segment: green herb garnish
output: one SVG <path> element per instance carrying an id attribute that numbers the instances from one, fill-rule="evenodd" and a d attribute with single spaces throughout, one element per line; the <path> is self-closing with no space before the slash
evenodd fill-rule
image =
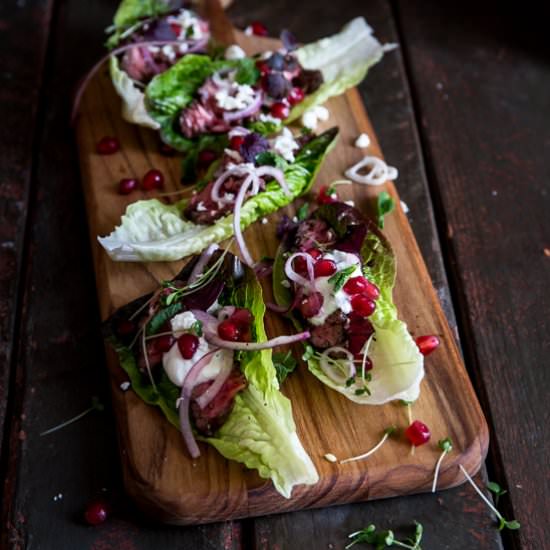
<path id="1" fill-rule="evenodd" d="M 352 265 L 339 271 L 333 275 L 327 281 L 334 286 L 334 292 L 337 292 L 343 287 L 347 280 L 352 274 L 356 270 L 357 266 L 356 265 Z"/>
<path id="2" fill-rule="evenodd" d="M 276 371 L 278 382 L 282 383 L 290 373 L 294 371 L 297 365 L 297 362 L 293 356 L 290 350 L 286 353 L 278 352 L 272 354 L 273 361 Z"/>
<path id="3" fill-rule="evenodd" d="M 371 524 L 365 528 L 349 535 L 353 541 L 344 548 L 348 549 L 358 543 L 364 542 L 373 545 L 376 550 L 383 550 L 387 547 L 394 546 L 411 550 L 422 550 L 420 545 L 423 534 L 423 525 L 415 521 L 415 533 L 413 538 L 406 539 L 405 541 L 400 541 L 396 539 L 392 530 L 381 531 L 377 531 L 375 525 Z"/>
<path id="4" fill-rule="evenodd" d="M 499 484 L 495 482 L 489 481 L 486 486 L 488 490 L 492 492 L 495 496 L 495 505 L 498 505 L 498 502 L 501 496 L 507 493 L 507 491 L 502 488 Z"/>
<path id="5" fill-rule="evenodd" d="M 300 206 L 297 212 L 297 217 L 299 221 L 302 221 L 306 219 L 308 215 L 309 207 L 309 203 L 306 202 Z"/>
<path id="6" fill-rule="evenodd" d="M 379 228 L 384 229 L 384 216 L 392 212 L 395 208 L 395 204 L 393 199 L 387 191 L 382 191 L 377 197 L 377 223 Z"/>

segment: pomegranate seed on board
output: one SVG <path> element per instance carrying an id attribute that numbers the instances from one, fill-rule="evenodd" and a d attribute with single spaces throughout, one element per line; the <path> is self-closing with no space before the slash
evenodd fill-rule
<path id="1" fill-rule="evenodd" d="M 305 94 L 302 88 L 297 87 L 293 87 L 295 88 L 292 88 L 287 97 L 288 102 L 293 106 L 303 101 Z"/>
<path id="2" fill-rule="evenodd" d="M 317 198 L 317 202 L 320 204 L 330 204 L 335 202 L 339 200 L 338 195 L 331 190 L 329 186 L 322 186 L 319 191 Z"/>
<path id="3" fill-rule="evenodd" d="M 305 318 L 309 318 L 314 316 L 318 314 L 321 309 L 324 300 L 322 294 L 318 292 L 315 292 L 304 298 L 299 304 L 298 307 L 301 313 Z"/>
<path id="4" fill-rule="evenodd" d="M 416 338 L 415 341 L 418 347 L 421 354 L 425 356 L 433 352 L 440 344 L 439 338 L 435 335 L 424 335 Z"/>
<path id="5" fill-rule="evenodd" d="M 228 319 L 221 322 L 218 326 L 218 336 L 224 340 L 231 341 L 238 341 L 241 335 L 241 331 L 236 323 L 229 319 Z"/>
<path id="6" fill-rule="evenodd" d="M 142 182 L 142 188 L 148 191 L 150 190 L 162 188 L 164 184 L 164 178 L 163 173 L 156 169 L 150 169 L 144 176 Z"/>
<path id="7" fill-rule="evenodd" d="M 351 298 L 351 303 L 353 311 L 365 317 L 372 315 L 376 308 L 376 303 L 366 295 L 362 294 L 357 294 Z"/>
<path id="8" fill-rule="evenodd" d="M 114 137 L 109 136 L 105 136 L 97 143 L 96 148 L 96 153 L 103 155 L 110 155 L 115 153 L 120 150 L 120 145 L 118 139 Z"/>
<path id="9" fill-rule="evenodd" d="M 236 135 L 232 137 L 231 137 L 229 145 L 231 149 L 239 151 L 244 141 L 244 136 L 240 136 Z"/>
<path id="10" fill-rule="evenodd" d="M 429 429 L 425 424 L 418 420 L 416 420 L 404 431 L 405 435 L 412 445 L 417 446 L 423 445 L 429 441 L 431 436 L 431 433 Z"/>
<path id="11" fill-rule="evenodd" d="M 320 259 L 315 263 L 314 268 L 314 275 L 317 279 L 317 277 L 325 277 L 330 276 L 336 273 L 337 269 L 336 265 L 334 261 L 329 259 Z"/>
<path id="12" fill-rule="evenodd" d="M 276 118 L 282 119 L 286 119 L 289 115 L 289 108 L 285 103 L 281 102 L 275 102 L 271 107 L 271 115 Z"/>
<path id="13" fill-rule="evenodd" d="M 130 193 L 138 188 L 138 180 L 134 178 L 124 178 L 120 180 L 118 190 L 119 194 L 126 195 Z"/>
<path id="14" fill-rule="evenodd" d="M 251 28 L 253 34 L 257 36 L 267 36 L 268 32 L 267 28 L 262 22 L 258 21 L 253 21 L 250 25 L 250 30 Z"/>
<path id="15" fill-rule="evenodd" d="M 197 336 L 189 333 L 186 333 L 179 337 L 177 342 L 179 350 L 181 354 L 184 359 L 191 359 L 195 354 L 199 345 L 199 340 Z"/>
<path id="16" fill-rule="evenodd" d="M 87 506 L 84 514 L 84 518 L 87 524 L 95 526 L 105 522 L 109 515 L 111 510 L 111 508 L 108 502 L 102 499 L 97 499 L 90 502 Z"/>

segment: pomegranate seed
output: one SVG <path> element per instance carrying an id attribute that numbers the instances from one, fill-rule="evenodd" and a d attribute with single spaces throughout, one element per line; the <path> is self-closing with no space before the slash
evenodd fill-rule
<path id="1" fill-rule="evenodd" d="M 231 149 L 239 151 L 244 141 L 244 136 L 240 136 L 236 135 L 232 137 L 231 137 L 229 145 Z"/>
<path id="2" fill-rule="evenodd" d="M 315 260 L 319 259 L 322 255 L 322 252 L 319 250 L 315 248 L 311 248 L 306 251 L 314 260 Z"/>
<path id="3" fill-rule="evenodd" d="M 376 308 L 376 303 L 366 295 L 360 294 L 354 295 L 351 300 L 351 303 L 353 311 L 365 317 L 372 315 Z"/>
<path id="4" fill-rule="evenodd" d="M 276 118 L 282 119 L 286 119 L 289 115 L 289 108 L 285 103 L 281 102 L 275 102 L 271 107 L 271 115 Z"/>
<path id="5" fill-rule="evenodd" d="M 351 353 L 355 355 L 360 354 L 363 347 L 369 336 L 369 335 L 362 333 L 355 333 L 349 335 L 348 342 L 348 348 Z M 361 358 L 362 360 L 362 355 L 359 355 Z"/>
<path id="6" fill-rule="evenodd" d="M 142 182 L 142 188 L 147 191 L 155 189 L 162 188 L 164 183 L 164 178 L 163 173 L 156 169 L 150 169 L 144 176 Z"/>
<path id="7" fill-rule="evenodd" d="M 199 340 L 197 336 L 189 333 L 186 333 L 179 337 L 177 342 L 179 350 L 181 354 L 184 359 L 191 359 L 195 354 L 199 345 Z"/>
<path id="8" fill-rule="evenodd" d="M 320 204 L 330 204 L 338 201 L 339 199 L 336 193 L 332 190 L 331 190 L 329 186 L 322 186 L 319 191 L 317 201 Z"/>
<path id="9" fill-rule="evenodd" d="M 297 87 L 293 87 L 295 88 L 292 88 L 287 97 L 287 99 L 290 104 L 291 105 L 295 105 L 303 101 L 305 94 L 302 88 Z"/>
<path id="10" fill-rule="evenodd" d="M 169 351 L 174 343 L 174 338 L 170 335 L 164 335 L 154 339 L 155 350 L 164 353 Z"/>
<path id="11" fill-rule="evenodd" d="M 425 335 L 416 338 L 415 341 L 418 347 L 421 354 L 425 356 L 433 352 L 440 344 L 439 338 L 435 335 Z"/>
<path id="12" fill-rule="evenodd" d="M 117 331 L 120 336 L 129 336 L 129 335 L 134 333 L 136 329 L 136 324 L 129 320 L 123 320 L 118 323 L 117 327 Z"/>
<path id="13" fill-rule="evenodd" d="M 295 258 L 293 262 L 293 267 L 296 272 L 304 277 L 308 277 L 307 263 L 306 259 L 300 255 L 299 257 Z M 318 259 L 322 254 L 319 250 L 312 248 L 304 251 L 314 259 L 314 261 Z"/>
<path id="14" fill-rule="evenodd" d="M 218 336 L 224 340 L 231 341 L 239 341 L 241 336 L 241 332 L 237 324 L 231 320 L 228 319 L 221 322 L 218 326 Z"/>
<path id="15" fill-rule="evenodd" d="M 256 62 L 256 66 L 260 72 L 260 74 L 262 77 L 271 72 L 271 70 L 269 66 L 266 62 L 265 60 L 259 60 L 257 61 Z"/>
<path id="16" fill-rule="evenodd" d="M 367 286 L 367 279 L 362 276 L 357 276 L 351 278 L 347 281 L 343 287 L 343 290 L 348 294 L 353 295 L 358 294 L 364 292 Z"/>
<path id="17" fill-rule="evenodd" d="M 237 308 L 230 318 L 233 322 L 237 324 L 241 328 L 248 328 L 252 322 L 253 318 L 251 313 L 248 309 L 244 308 Z"/>
<path id="18" fill-rule="evenodd" d="M 134 178 L 122 178 L 119 183 L 119 188 L 118 190 L 119 194 L 126 195 L 130 193 L 138 188 L 138 180 Z"/>
<path id="19" fill-rule="evenodd" d="M 207 168 L 216 160 L 218 156 L 216 152 L 208 149 L 203 149 L 205 150 L 200 151 L 197 158 L 199 166 L 203 168 Z"/>
<path id="20" fill-rule="evenodd" d="M 180 25 L 176 23 L 171 23 L 170 25 L 171 29 L 176 36 L 177 37 L 179 37 L 180 34 L 182 29 L 181 25 Z"/>
<path id="21" fill-rule="evenodd" d="M 425 424 L 418 420 L 416 420 L 404 431 L 405 435 L 412 445 L 417 446 L 423 445 L 429 441 L 431 436 L 431 433 L 429 429 Z"/>
<path id="22" fill-rule="evenodd" d="M 351 334 L 358 334 L 367 335 L 364 337 L 368 338 L 374 331 L 372 324 L 368 320 L 361 316 L 357 314 L 352 312 L 349 317 L 349 323 L 348 332 Z"/>
<path id="23" fill-rule="evenodd" d="M 115 153 L 120 150 L 120 145 L 118 139 L 114 137 L 108 136 L 104 136 L 96 145 L 96 153 L 103 155 L 110 155 Z"/>
<path id="24" fill-rule="evenodd" d="M 90 502 L 87 506 L 84 514 L 84 518 L 87 524 L 95 526 L 105 522 L 111 512 L 111 508 L 108 502 L 102 499 L 97 499 Z"/>
<path id="25" fill-rule="evenodd" d="M 268 31 L 266 26 L 262 23 L 258 21 L 255 21 L 250 24 L 250 28 L 251 28 L 253 34 L 257 36 L 266 36 L 268 35 Z"/>
<path id="26" fill-rule="evenodd" d="M 320 259 L 315 263 L 314 268 L 314 275 L 317 279 L 317 277 L 325 277 L 330 276 L 336 273 L 337 269 L 336 265 L 334 261 L 329 259 Z"/>
<path id="27" fill-rule="evenodd" d="M 309 318 L 314 316 L 320 312 L 324 300 L 322 294 L 318 292 L 314 292 L 308 296 L 303 299 L 298 306 L 301 313 L 305 318 Z"/>

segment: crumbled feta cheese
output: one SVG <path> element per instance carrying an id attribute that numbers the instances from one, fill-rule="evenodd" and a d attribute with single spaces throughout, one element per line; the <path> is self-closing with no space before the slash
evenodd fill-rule
<path id="1" fill-rule="evenodd" d="M 322 121 L 326 121 L 330 118 L 330 114 L 329 110 L 325 107 L 321 105 L 314 107 L 314 110 L 318 119 Z"/>
<path id="2" fill-rule="evenodd" d="M 172 46 L 168 45 L 164 45 L 162 48 L 162 52 L 170 61 L 174 61 L 176 56 L 175 52 Z"/>
<path id="3" fill-rule="evenodd" d="M 218 106 L 225 110 L 240 110 L 244 109 L 254 101 L 256 93 L 252 87 L 248 85 L 241 85 L 234 83 L 230 87 L 221 89 L 216 92 L 215 97 Z"/>
<path id="4" fill-rule="evenodd" d="M 150 52 L 155 54 L 159 52 L 160 52 L 160 47 L 154 46 L 149 46 L 149 48 L 148 48 Z"/>
<path id="5" fill-rule="evenodd" d="M 180 53 L 183 54 L 187 52 L 188 48 L 188 44 L 186 43 L 181 43 L 178 48 Z"/>
<path id="6" fill-rule="evenodd" d="M 193 327 L 197 320 L 194 314 L 190 311 L 186 311 L 176 315 L 170 320 L 171 327 L 175 337 L 177 338 L 183 334 L 183 332 L 187 331 Z"/>
<path id="7" fill-rule="evenodd" d="M 328 453 L 324 455 L 325 460 L 326 460 L 333 463 L 337 462 L 337 458 L 334 454 L 330 453 Z"/>
<path id="8" fill-rule="evenodd" d="M 264 60 L 268 59 L 272 56 L 273 52 L 269 50 L 266 51 L 260 54 L 259 58 L 260 60 Z"/>
<path id="9" fill-rule="evenodd" d="M 263 219 L 262 217 L 261 223 L 265 225 L 266 224 L 268 223 L 268 219 L 264 217 Z"/>
<path id="10" fill-rule="evenodd" d="M 259 120 L 262 122 L 273 123 L 279 125 L 281 124 L 281 120 L 269 114 L 267 114 L 261 113 L 259 116 Z"/>
<path id="11" fill-rule="evenodd" d="M 278 136 L 271 141 L 272 148 L 276 153 L 280 154 L 283 158 L 289 162 L 294 162 L 295 159 L 293 151 L 299 149 L 299 145 L 295 140 L 291 131 L 286 127 L 285 127 Z"/>
<path id="12" fill-rule="evenodd" d="M 233 193 L 225 193 L 224 198 L 228 200 L 229 201 L 231 201 L 235 199 L 235 194 Z"/>
<path id="13" fill-rule="evenodd" d="M 203 201 L 200 201 L 197 205 L 196 209 L 198 213 L 199 212 L 204 212 L 208 209 L 205 206 Z"/>
<path id="14" fill-rule="evenodd" d="M 400 203 L 402 211 L 406 214 L 409 212 L 409 208 L 407 204 L 403 201 L 401 199 Z"/>
<path id="15" fill-rule="evenodd" d="M 251 27 L 250 25 L 245 28 L 244 33 L 247 36 L 252 36 L 254 34 L 252 26 Z"/>
<path id="16" fill-rule="evenodd" d="M 298 222 L 298 220 L 297 216 L 294 216 L 292 219 L 293 222 L 296 223 Z"/>
<path id="17" fill-rule="evenodd" d="M 355 207 L 355 202 L 352 200 L 343 201 L 345 202 L 348 206 Z"/>
<path id="18" fill-rule="evenodd" d="M 325 121 L 329 119 L 330 114 L 327 108 L 323 106 L 315 106 L 310 109 L 306 110 L 301 117 L 301 121 L 303 126 L 312 130 L 316 128 L 319 121 Z"/>
<path id="19" fill-rule="evenodd" d="M 224 55 L 225 59 L 230 60 L 242 59 L 242 58 L 246 57 L 246 55 L 244 51 L 241 47 L 236 44 L 234 44 L 229 46 L 226 50 Z"/>
<path id="20" fill-rule="evenodd" d="M 369 136 L 365 133 L 361 133 L 357 138 L 355 142 L 355 147 L 360 148 L 365 148 L 369 146 L 370 144 L 370 140 Z"/>
<path id="21" fill-rule="evenodd" d="M 131 385 L 129 381 L 126 381 L 120 384 L 120 389 L 125 392 L 126 391 L 130 388 Z"/>

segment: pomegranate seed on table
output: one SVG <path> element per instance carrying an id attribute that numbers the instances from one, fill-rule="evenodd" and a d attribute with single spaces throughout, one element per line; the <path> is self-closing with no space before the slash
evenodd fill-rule
<path id="1" fill-rule="evenodd" d="M 155 350 L 157 350 L 164 353 L 169 351 L 174 343 L 175 340 L 173 336 L 169 335 L 163 335 L 154 339 Z"/>
<path id="2" fill-rule="evenodd" d="M 267 36 L 268 32 L 267 28 L 262 22 L 258 21 L 253 21 L 249 26 L 249 27 L 254 35 L 259 36 Z"/>
<path id="3" fill-rule="evenodd" d="M 231 137 L 229 145 L 230 148 L 234 150 L 235 150 L 239 151 L 244 141 L 244 136 L 240 136 L 236 135 L 232 137 Z"/>
<path id="4" fill-rule="evenodd" d="M 320 259 L 315 263 L 314 268 L 314 275 L 317 279 L 317 277 L 325 277 L 330 276 L 336 273 L 337 269 L 336 264 L 333 260 L 327 259 Z"/>
<path id="5" fill-rule="evenodd" d="M 97 143 L 96 148 L 96 153 L 103 155 L 110 155 L 115 153 L 120 150 L 120 145 L 118 139 L 114 137 L 109 136 L 105 136 Z"/>
<path id="6" fill-rule="evenodd" d="M 376 305 L 374 301 L 370 299 L 367 295 L 362 294 L 358 294 L 353 296 L 351 300 L 351 305 L 354 312 L 366 317 L 370 316 L 376 310 Z"/>
<path id="7" fill-rule="evenodd" d="M 416 338 L 415 341 L 418 347 L 421 354 L 425 356 L 433 352 L 440 344 L 439 338 L 435 335 L 424 335 Z"/>
<path id="8" fill-rule="evenodd" d="M 405 435 L 412 445 L 417 446 L 423 445 L 429 441 L 431 436 L 431 433 L 429 429 L 425 424 L 418 420 L 416 420 L 404 431 Z"/>
<path id="9" fill-rule="evenodd" d="M 124 178 L 120 180 L 118 190 L 119 194 L 126 195 L 130 193 L 138 188 L 138 180 L 134 178 Z"/>
<path id="10" fill-rule="evenodd" d="M 184 359 L 191 359 L 195 354 L 199 345 L 199 340 L 197 336 L 189 333 L 185 333 L 179 337 L 177 342 L 179 350 L 181 354 Z"/>
<path id="11" fill-rule="evenodd" d="M 276 118 L 282 119 L 286 119 L 289 115 L 290 111 L 288 106 L 282 102 L 275 102 L 271 107 L 271 115 Z"/>
<path id="12" fill-rule="evenodd" d="M 203 168 L 207 168 L 216 160 L 218 156 L 216 152 L 208 149 L 203 149 L 205 150 L 200 151 L 197 158 L 199 165 Z"/>
<path id="13" fill-rule="evenodd" d="M 99 524 L 104 523 L 110 514 L 111 510 L 111 506 L 106 500 L 102 499 L 97 499 L 92 501 L 88 504 L 84 513 L 84 518 L 86 522 L 90 525 L 94 526 Z"/>
<path id="14" fill-rule="evenodd" d="M 304 100 L 305 94 L 302 88 L 297 87 L 293 87 L 295 88 L 292 88 L 287 97 L 288 102 L 293 106 L 298 104 Z"/>
<path id="15" fill-rule="evenodd" d="M 314 316 L 318 314 L 321 309 L 324 300 L 322 294 L 318 292 L 314 292 L 300 301 L 298 307 L 301 313 L 305 318 L 309 318 Z"/>
<path id="16" fill-rule="evenodd" d="M 218 325 L 218 336 L 224 340 L 231 341 L 239 341 L 241 334 L 238 324 L 227 318 Z"/>
<path id="17" fill-rule="evenodd" d="M 339 199 L 337 194 L 331 190 L 329 186 L 322 186 L 319 191 L 317 198 L 317 202 L 322 205 L 323 204 L 330 204 L 338 201 Z"/>
<path id="18" fill-rule="evenodd" d="M 163 173 L 156 169 L 150 169 L 144 176 L 142 182 L 142 188 L 148 191 L 150 190 L 162 188 L 164 184 L 164 178 Z"/>

